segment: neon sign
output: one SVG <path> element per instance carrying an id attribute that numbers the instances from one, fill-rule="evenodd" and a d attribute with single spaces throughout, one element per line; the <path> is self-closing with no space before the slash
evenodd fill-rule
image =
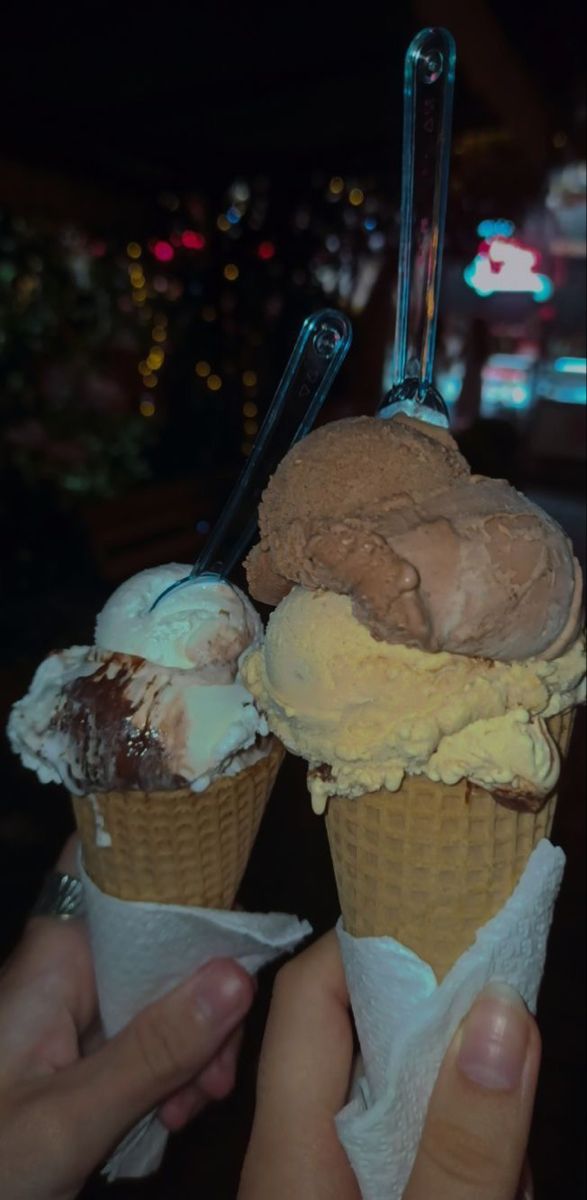
<path id="1" fill-rule="evenodd" d="M 501 236 L 507 238 L 512 237 L 515 231 L 515 226 L 512 221 L 501 218 L 492 220 L 488 219 L 483 220 L 477 228 L 478 236 L 485 239 Z"/>
<path id="2" fill-rule="evenodd" d="M 551 279 L 537 270 L 540 260 L 540 253 L 515 238 L 498 234 L 485 239 L 481 244 L 474 260 L 464 270 L 465 282 L 482 297 L 487 297 L 496 293 L 514 293 L 531 295 L 536 302 L 544 302 L 552 296 L 554 289 Z"/>

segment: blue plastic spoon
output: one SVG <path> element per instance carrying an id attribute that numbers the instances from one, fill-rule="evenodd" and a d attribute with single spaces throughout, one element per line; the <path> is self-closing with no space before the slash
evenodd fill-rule
<path id="1" fill-rule="evenodd" d="M 421 31 L 410 44 L 405 58 L 402 182 L 398 292 L 392 388 L 384 397 L 377 411 L 379 417 L 387 418 L 401 412 L 417 419 L 449 428 L 448 410 L 433 382 L 434 361 L 448 185 L 456 55 L 454 39 L 448 31 L 440 28 L 428 28 Z"/>
<path id="2" fill-rule="evenodd" d="M 261 428 L 250 457 L 213 530 L 189 575 L 164 590 L 153 603 L 150 612 L 177 589 L 195 584 L 227 579 L 252 542 L 257 528 L 257 508 L 262 490 L 286 451 L 309 432 L 349 349 L 352 338 L 352 327 L 346 316 L 335 310 L 325 309 L 306 319 Z"/>

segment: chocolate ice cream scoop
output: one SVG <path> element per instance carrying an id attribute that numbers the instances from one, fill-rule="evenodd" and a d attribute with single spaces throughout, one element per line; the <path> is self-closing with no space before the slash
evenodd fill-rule
<path id="1" fill-rule="evenodd" d="M 261 541 L 246 562 L 250 591 L 259 600 L 275 605 L 295 584 L 350 595 L 356 617 L 379 639 L 432 651 L 440 650 L 507 661 L 559 656 L 576 638 L 581 622 L 582 578 L 570 544 L 559 525 L 504 481 L 473 476 L 449 433 L 397 415 L 392 421 L 364 418 L 337 422 L 316 431 L 286 456 L 266 490 L 260 510 Z"/>

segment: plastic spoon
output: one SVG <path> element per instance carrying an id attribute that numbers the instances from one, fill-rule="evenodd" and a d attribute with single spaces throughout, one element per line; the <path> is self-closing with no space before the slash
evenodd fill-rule
<path id="1" fill-rule="evenodd" d="M 405 58 L 402 182 L 398 293 L 394 355 L 393 386 L 385 396 L 377 412 L 379 417 L 391 417 L 400 412 L 433 424 L 449 427 L 447 407 L 433 383 L 434 360 L 448 185 L 456 52 L 453 36 L 443 28 L 428 28 L 421 31 L 410 44 Z"/>
<path id="2" fill-rule="evenodd" d="M 178 588 L 228 577 L 236 564 L 240 561 L 254 537 L 257 527 L 257 507 L 261 492 L 286 451 L 309 432 L 349 349 L 352 338 L 352 327 L 346 316 L 335 310 L 326 309 L 306 319 L 257 438 L 252 453 L 211 534 L 188 576 L 165 589 L 153 603 L 150 612 Z"/>

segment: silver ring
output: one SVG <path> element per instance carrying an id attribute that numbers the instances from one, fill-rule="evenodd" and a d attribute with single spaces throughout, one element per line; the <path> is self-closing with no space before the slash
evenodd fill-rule
<path id="1" fill-rule="evenodd" d="M 45 879 L 39 895 L 31 911 L 31 916 L 50 916 L 62 920 L 68 920 L 82 916 L 84 911 L 83 888 L 80 880 L 74 876 L 54 870 Z"/>

